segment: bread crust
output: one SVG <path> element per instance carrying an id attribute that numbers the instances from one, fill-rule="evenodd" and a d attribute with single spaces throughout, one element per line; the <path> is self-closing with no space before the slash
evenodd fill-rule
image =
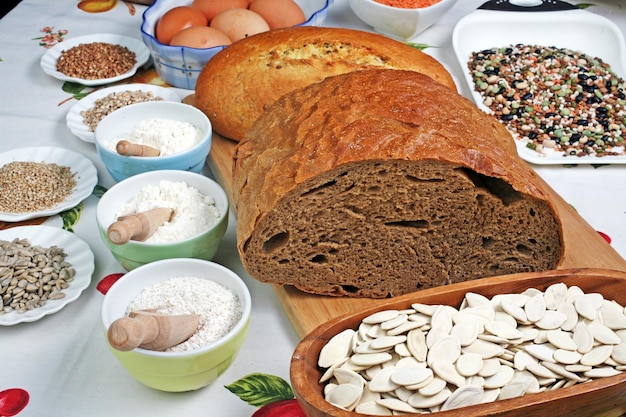
<path id="1" fill-rule="evenodd" d="M 194 104 L 209 117 L 216 132 L 223 136 L 237 141 L 241 140 L 263 110 L 286 92 L 320 81 L 327 77 L 357 70 L 377 67 L 410 70 L 423 73 L 451 88 L 457 90 L 454 81 L 445 68 L 436 60 L 420 50 L 378 34 L 350 29 L 302 26 L 275 30 L 258 34 L 234 43 L 215 55 L 204 67 L 197 80 L 195 91 Z"/>
<path id="2" fill-rule="evenodd" d="M 534 171 L 519 158 L 511 135 L 502 125 L 457 93 L 424 75 L 410 71 L 388 70 L 366 70 L 330 77 L 319 83 L 293 91 L 280 98 L 258 119 L 243 141 L 236 146 L 233 170 L 233 192 L 238 217 L 237 232 L 238 250 L 245 268 L 258 280 L 280 284 L 292 284 L 303 290 L 320 294 L 383 297 L 430 286 L 452 282 L 465 275 L 468 279 L 491 275 L 557 267 L 563 256 L 563 232 L 555 207 Z M 476 199 L 489 199 L 494 208 L 487 215 L 492 220 L 465 234 L 475 234 L 470 240 L 457 236 L 440 244 L 441 253 L 446 253 L 437 272 L 429 272 L 433 277 L 413 277 L 415 282 L 405 288 L 379 286 L 357 291 L 345 289 L 359 287 L 346 276 L 336 277 L 328 271 L 329 285 L 321 284 L 319 276 L 307 284 L 308 265 L 299 265 L 303 278 L 293 277 L 294 269 L 283 275 L 279 264 L 269 267 L 264 251 L 269 255 L 268 237 L 284 229 L 287 235 L 305 234 L 306 225 L 299 225 L 299 232 L 295 232 L 282 212 L 294 211 L 294 204 L 304 201 L 301 196 L 334 181 L 342 174 L 377 164 L 385 166 L 385 172 L 403 172 L 418 177 L 411 170 L 434 172 L 433 176 L 443 183 L 452 177 L 460 195 L 472 195 L 462 203 L 469 207 Z M 455 265 L 445 265 L 461 248 L 454 242 L 477 242 L 496 241 L 499 227 L 514 237 L 525 231 L 507 230 L 523 227 L 530 228 L 527 239 L 546 239 L 549 253 L 541 253 L 532 248 L 528 257 L 540 258 L 541 262 L 531 266 L 515 262 L 527 254 L 516 254 L 508 269 L 463 270 L 463 259 L 458 259 Z M 466 215 L 454 197 L 446 197 L 449 213 L 421 213 L 423 219 L 462 217 Z M 516 211 L 533 212 L 544 218 L 540 223 L 524 218 L 515 226 Z M 513 190 L 501 193 L 480 184 L 494 181 Z M 389 191 L 387 198 L 392 200 L 406 192 L 400 186 Z M 355 228 L 348 219 L 344 224 L 327 225 L 329 231 L 335 227 Z M 377 264 L 378 259 L 356 260 L 355 265 Z M 434 198 L 441 198 L 436 188 L 423 188 Z M 501 242 L 499 252 L 516 251 Z M 362 177 L 350 174 L 351 182 L 357 186 Z M 297 217 L 305 216 L 305 209 L 298 207 Z M 397 206 L 412 205 L 410 197 Z M 482 248 L 480 256 L 488 257 L 489 250 Z M 368 236 L 364 244 L 374 240 L 377 236 Z M 407 269 L 419 271 L 420 266 L 416 264 Z M 292 255 L 306 259 L 306 253 Z M 399 277 L 385 277 L 390 282 Z M 405 256 L 402 262 L 413 262 Z M 360 276 L 361 284 L 368 280 Z"/>

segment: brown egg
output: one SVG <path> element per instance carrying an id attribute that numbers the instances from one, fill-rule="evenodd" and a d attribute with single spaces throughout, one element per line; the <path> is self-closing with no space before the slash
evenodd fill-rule
<path id="1" fill-rule="evenodd" d="M 292 26 L 306 22 L 306 18 L 300 6 L 293 0 L 253 0 L 249 6 L 249 10 L 253 11 L 262 16 L 269 25 L 270 29 L 274 29 Z"/>
<path id="2" fill-rule="evenodd" d="M 193 0 L 191 6 L 200 10 L 204 13 L 209 22 L 219 13 L 227 9 L 236 8 L 248 9 L 248 0 Z"/>
<path id="3" fill-rule="evenodd" d="M 182 31 L 175 35 L 170 44 L 173 46 L 182 46 L 196 48 L 208 48 L 225 45 L 229 45 L 231 42 L 227 35 L 217 29 L 206 26 L 192 26 Z"/>
<path id="4" fill-rule="evenodd" d="M 187 6 L 179 6 L 168 10 L 158 21 L 156 25 L 155 32 L 157 40 L 163 44 L 169 44 L 174 36 L 179 32 L 186 28 L 193 26 L 207 26 L 208 21 L 202 12 L 194 8 Z"/>
<path id="5" fill-rule="evenodd" d="M 247 9 L 228 9 L 221 12 L 212 19 L 209 26 L 215 28 L 226 34 L 232 42 L 239 40 L 252 35 L 271 30 L 268 24 L 262 17 L 256 13 Z"/>

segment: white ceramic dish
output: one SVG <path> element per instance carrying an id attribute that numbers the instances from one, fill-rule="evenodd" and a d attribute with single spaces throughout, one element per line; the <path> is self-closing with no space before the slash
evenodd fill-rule
<path id="1" fill-rule="evenodd" d="M 0 231 L 0 240 L 11 241 L 16 238 L 23 239 L 28 239 L 31 245 L 36 245 L 47 248 L 55 245 L 64 249 L 66 256 L 65 260 L 71 264 L 76 271 L 76 275 L 68 288 L 63 290 L 65 297 L 58 300 L 49 300 L 41 307 L 23 313 L 11 312 L 0 315 L 0 325 L 9 326 L 24 322 L 32 322 L 59 311 L 68 304 L 77 299 L 90 284 L 94 268 L 94 256 L 88 244 L 72 233 L 59 228 L 47 226 L 21 226 Z"/>
<path id="2" fill-rule="evenodd" d="M 622 33 L 613 22 L 603 17 L 581 9 L 552 12 L 539 12 L 535 11 L 519 12 L 488 10 L 479 9 L 462 18 L 454 28 L 452 42 L 456 57 L 464 73 L 464 78 L 472 94 L 472 99 L 481 109 L 490 112 L 488 108 L 482 104 L 482 99 L 479 93 L 475 92 L 472 78 L 467 70 L 467 63 L 472 52 L 495 47 L 519 43 L 561 47 L 581 51 L 589 55 L 601 58 L 622 78 L 626 77 L 626 45 Z M 626 155 L 597 157 L 593 156 L 579 157 L 565 157 L 562 152 L 550 151 L 542 154 L 528 148 L 522 141 L 516 140 L 519 156 L 529 162 L 542 165 L 555 164 L 626 164 Z"/>
<path id="3" fill-rule="evenodd" d="M 0 153 L 0 167 L 10 162 L 19 161 L 23 162 L 27 161 L 36 162 L 55 163 L 59 165 L 70 167 L 73 174 L 75 173 L 76 186 L 71 194 L 62 202 L 48 209 L 36 212 L 14 213 L 9 213 L 0 211 L 0 221 L 15 222 L 34 218 L 54 215 L 76 206 L 90 195 L 97 183 L 97 170 L 93 164 L 89 159 L 78 153 L 61 148 L 55 147 L 45 147 L 28 147 L 15 149 L 6 152 Z"/>
<path id="4" fill-rule="evenodd" d="M 407 8 L 393 7 L 380 3 L 375 0 L 348 0 L 348 4 L 357 17 L 370 26 L 377 32 L 397 40 L 405 42 L 415 37 L 430 27 L 443 17 L 457 2 L 457 0 L 441 0 L 437 3 L 427 7 L 415 8 Z"/>
<path id="5" fill-rule="evenodd" d="M 148 61 L 150 54 L 148 49 L 141 40 L 126 36 L 115 34 L 93 34 L 68 39 L 55 45 L 44 54 L 41 59 L 40 64 L 44 72 L 49 75 L 60 80 L 79 83 L 83 85 L 90 86 L 102 85 L 122 80 L 130 77 L 135 74 L 138 69 Z M 92 80 L 90 80 L 68 76 L 56 70 L 56 63 L 62 52 L 80 44 L 91 43 L 95 42 L 101 42 L 125 46 L 136 54 L 136 62 L 132 69 L 125 73 L 115 77 Z"/>
<path id="6" fill-rule="evenodd" d="M 95 133 L 89 129 L 87 125 L 83 123 L 84 119 L 81 112 L 91 109 L 97 100 L 105 97 L 110 94 L 126 91 L 136 91 L 151 92 L 156 97 L 160 97 L 165 101 L 175 101 L 179 102 L 182 100 L 179 94 L 172 89 L 149 84 L 122 84 L 94 91 L 74 104 L 66 116 L 67 126 L 74 135 L 85 141 L 95 143 Z"/>

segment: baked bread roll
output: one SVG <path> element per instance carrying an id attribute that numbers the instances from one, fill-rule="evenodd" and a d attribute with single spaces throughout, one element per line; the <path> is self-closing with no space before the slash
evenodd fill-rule
<path id="1" fill-rule="evenodd" d="M 261 33 L 235 42 L 215 55 L 205 66 L 199 76 L 195 88 L 194 105 L 205 113 L 211 121 L 214 130 L 223 136 L 239 142 L 266 107 L 288 91 L 321 81 L 326 77 L 366 68 L 378 67 L 419 71 L 426 74 L 456 90 L 455 85 L 450 75 L 437 60 L 415 48 L 378 34 L 348 29 L 316 27 L 292 27 Z"/>
<path id="2" fill-rule="evenodd" d="M 395 296 L 425 288 L 494 275 L 555 269 L 564 254 L 562 226 L 546 190 L 533 170 L 518 157 L 512 137 L 502 125 L 459 94 L 417 72 L 394 70 L 364 70 L 327 78 L 321 82 L 286 94 L 268 108 L 234 150 L 233 191 L 238 218 L 237 235 L 238 251 L 246 270 L 261 282 L 294 286 L 306 292 L 326 295 L 381 298 Z"/>

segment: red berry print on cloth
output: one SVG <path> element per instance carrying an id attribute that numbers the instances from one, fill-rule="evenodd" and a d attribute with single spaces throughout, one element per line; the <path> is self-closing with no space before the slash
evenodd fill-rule
<path id="1" fill-rule="evenodd" d="M 306 417 L 299 403 L 294 399 L 286 399 L 264 405 L 255 412 L 251 417 Z"/>
<path id="2" fill-rule="evenodd" d="M 597 232 L 606 242 L 610 244 L 612 240 L 609 235 L 606 234 L 600 231 L 597 231 Z"/>
<path id="3" fill-rule="evenodd" d="M 124 273 L 115 273 L 109 275 L 105 277 L 97 284 L 96 289 L 104 295 L 106 295 L 106 294 L 112 285 L 124 275 Z"/>
<path id="4" fill-rule="evenodd" d="M 306 415 L 297 401 L 294 397 L 294 393 L 289 383 L 277 376 L 260 373 L 252 373 L 224 387 L 252 406 L 260 407 L 251 417 L 306 417 Z"/>
<path id="5" fill-rule="evenodd" d="M 30 397 L 27 391 L 20 388 L 12 388 L 0 391 L 0 417 L 9 417 L 14 416 L 21 412 L 28 404 Z"/>
<path id="6" fill-rule="evenodd" d="M 44 27 L 39 31 L 45 34 L 44 36 L 40 37 L 32 38 L 39 41 L 39 45 L 47 49 L 48 49 L 61 42 L 65 39 L 62 38 L 68 33 L 68 30 L 63 29 L 54 31 L 54 27 Z"/>

